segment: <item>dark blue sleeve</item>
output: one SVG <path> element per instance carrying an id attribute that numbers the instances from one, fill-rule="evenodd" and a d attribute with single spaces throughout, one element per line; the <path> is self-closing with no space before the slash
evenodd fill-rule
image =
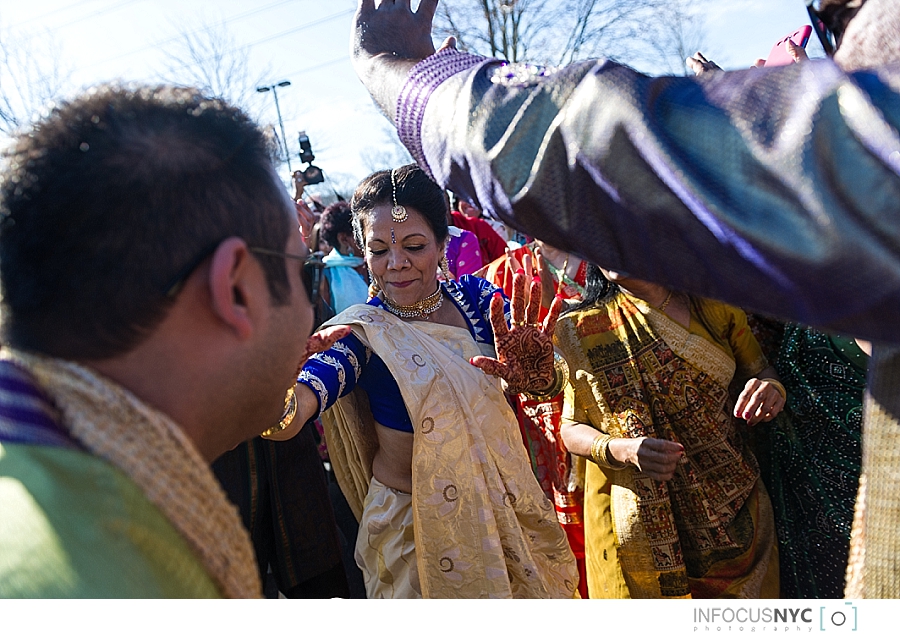
<path id="1" fill-rule="evenodd" d="M 348 394 L 355 388 L 360 376 L 368 363 L 371 353 L 355 335 L 351 334 L 339 340 L 327 351 L 313 355 L 304 365 L 297 382 L 310 388 L 315 395 L 319 405 L 318 412 L 312 419 L 316 418 L 325 410 L 332 406 L 337 399 Z"/>
<path id="2" fill-rule="evenodd" d="M 398 385 L 383 361 L 368 348 L 352 334 L 341 339 L 327 351 L 312 356 L 304 365 L 297 382 L 310 388 L 315 395 L 319 405 L 317 413 L 309 420 L 317 418 L 340 398 L 350 393 L 357 385 L 367 393 L 373 417 L 380 425 L 411 433 L 413 428 Z"/>

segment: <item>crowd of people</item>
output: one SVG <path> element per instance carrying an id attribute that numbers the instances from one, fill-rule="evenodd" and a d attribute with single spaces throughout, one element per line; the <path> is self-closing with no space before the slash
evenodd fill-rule
<path id="1" fill-rule="evenodd" d="M 347 201 L 312 205 L 297 174 L 292 197 L 276 175 L 269 138 L 242 111 L 190 88 L 102 86 L 59 106 L 18 138 L 4 160 L 0 230 L 2 321 L 0 380 L 0 597 L 579 598 L 785 598 L 900 597 L 896 566 L 900 400 L 896 321 L 900 316 L 899 101 L 900 11 L 890 0 L 825 0 L 809 3 L 813 25 L 834 60 L 808 61 L 792 46 L 795 66 L 724 73 L 700 54 L 690 60 L 698 78 L 650 78 L 610 61 L 591 60 L 556 69 L 503 62 L 458 51 L 451 37 L 436 51 L 430 34 L 437 1 L 359 2 L 352 35 L 353 66 L 417 162 L 368 175 Z"/>

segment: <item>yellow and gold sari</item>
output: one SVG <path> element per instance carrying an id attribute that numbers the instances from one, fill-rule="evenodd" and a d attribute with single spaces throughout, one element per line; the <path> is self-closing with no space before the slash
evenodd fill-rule
<path id="1" fill-rule="evenodd" d="M 556 329 L 557 343 L 569 361 L 571 381 L 566 396 L 562 424 L 586 423 L 613 437 L 655 437 L 682 443 L 686 451 L 671 482 L 655 481 L 629 466 L 621 470 L 604 469 L 585 460 L 585 523 L 588 584 L 591 598 L 675 598 L 778 597 L 778 565 L 771 505 L 758 475 L 758 465 L 739 435 L 730 411 L 729 386 L 737 370 L 748 377 L 758 373 L 768 365 L 748 327 L 743 312 L 720 303 L 701 299 L 705 321 L 715 332 L 709 333 L 693 311 L 689 330 L 645 303 L 619 293 L 604 304 L 563 316 Z"/>
<path id="2" fill-rule="evenodd" d="M 573 556 L 552 508 L 531 471 L 514 416 L 496 380 L 467 363 L 473 356 L 494 352 L 480 349 L 467 330 L 428 322 L 405 322 L 375 306 L 357 305 L 345 311 L 327 324 L 349 324 L 358 338 L 385 362 L 398 384 L 414 427 L 412 508 L 418 581 L 424 598 L 571 598 L 576 594 L 578 576 Z M 371 480 L 371 463 L 377 449 L 372 418 L 364 395 L 358 388 L 322 415 L 336 476 L 358 519 L 361 515 Z"/>

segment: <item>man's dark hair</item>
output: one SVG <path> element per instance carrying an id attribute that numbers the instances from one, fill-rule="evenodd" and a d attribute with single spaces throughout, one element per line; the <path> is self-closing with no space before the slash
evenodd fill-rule
<path id="1" fill-rule="evenodd" d="M 250 245 L 283 250 L 289 236 L 290 220 L 272 168 L 270 144 L 262 132 L 243 112 L 188 88 L 103 86 L 58 107 L 22 136 L 7 154 L 7 165 L 0 189 L 0 282 L 2 286 L 3 342 L 23 349 L 71 359 L 110 358 L 133 348 L 155 329 L 174 301 L 173 287 L 229 236 L 241 237 Z M 284 304 L 289 293 L 289 284 L 282 258 L 259 256 L 274 304 Z"/>
<path id="2" fill-rule="evenodd" d="M 321 237 L 332 247 L 339 250 L 341 245 L 338 236 L 343 233 L 353 236 L 352 219 L 352 214 L 350 204 L 345 201 L 338 201 L 327 206 L 320 217 Z"/>
<path id="3" fill-rule="evenodd" d="M 393 169 L 393 177 L 396 188 L 396 204 L 412 207 L 422 215 L 432 230 L 438 242 L 442 242 L 449 234 L 446 202 L 443 190 L 433 181 L 415 163 Z M 370 216 L 375 207 L 382 204 L 393 205 L 395 188 L 392 183 L 392 170 L 384 170 L 373 173 L 363 180 L 357 188 L 351 200 L 351 207 L 353 214 L 354 236 L 360 248 L 364 248 L 364 236 L 362 221 Z"/>

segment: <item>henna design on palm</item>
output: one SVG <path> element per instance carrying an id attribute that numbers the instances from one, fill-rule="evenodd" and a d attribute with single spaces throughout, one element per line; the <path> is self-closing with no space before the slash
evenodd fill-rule
<path id="1" fill-rule="evenodd" d="M 518 271 L 514 276 L 511 303 L 512 328 L 508 326 L 504 317 L 502 297 L 498 294 L 491 299 L 491 320 L 495 339 L 496 359 L 480 356 L 472 359 L 471 363 L 488 374 L 501 377 L 506 383 L 508 393 L 532 392 L 546 389 L 553 381 L 555 375 L 552 338 L 556 323 L 563 304 L 561 299 L 555 298 L 543 324 L 537 324 L 541 301 L 541 286 L 539 282 L 532 281 L 527 303 L 525 290 L 526 276 Z"/>

